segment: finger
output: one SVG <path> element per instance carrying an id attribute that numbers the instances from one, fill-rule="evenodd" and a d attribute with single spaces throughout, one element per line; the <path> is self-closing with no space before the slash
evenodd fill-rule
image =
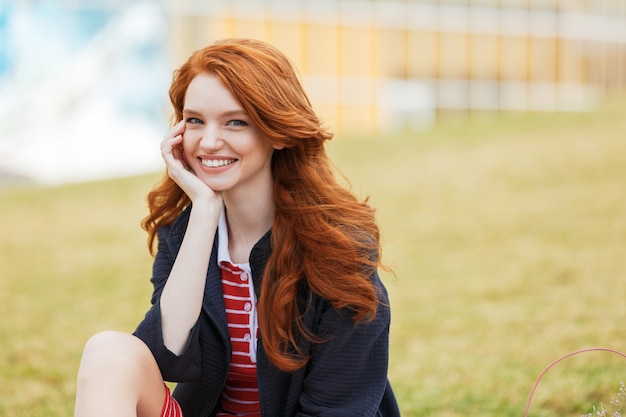
<path id="1" fill-rule="evenodd" d="M 183 134 L 185 129 L 185 125 L 184 121 L 180 121 L 180 122 L 173 126 L 168 132 L 165 136 L 161 143 L 162 147 L 171 139 Z"/>
<path id="2" fill-rule="evenodd" d="M 181 142 L 173 146 L 172 151 L 172 156 L 177 160 L 181 162 L 181 164 L 186 168 L 184 169 L 189 169 L 189 166 L 185 158 L 183 146 L 182 141 Z"/>
<path id="3" fill-rule="evenodd" d="M 182 137 L 183 136 L 180 135 L 164 140 L 161 146 L 161 152 L 164 157 L 171 156 L 176 157 L 175 153 L 177 148 L 181 148 L 182 144 Z"/>

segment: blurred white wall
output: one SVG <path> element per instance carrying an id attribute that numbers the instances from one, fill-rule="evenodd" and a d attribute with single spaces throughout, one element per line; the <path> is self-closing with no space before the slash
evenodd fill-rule
<path id="1" fill-rule="evenodd" d="M 165 14 L 157 2 L 134 2 L 106 8 L 79 2 L 24 2 L 3 5 L 0 14 L 1 36 L 0 71 L 0 175 L 7 179 L 20 177 L 47 184 L 81 181 L 142 173 L 161 167 L 158 143 L 167 126 L 167 91 L 170 80 L 170 71 L 163 45 L 167 36 Z"/>

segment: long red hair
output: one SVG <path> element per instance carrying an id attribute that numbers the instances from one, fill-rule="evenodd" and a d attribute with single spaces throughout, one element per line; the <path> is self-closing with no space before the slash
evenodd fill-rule
<path id="1" fill-rule="evenodd" d="M 265 268 L 258 306 L 259 324 L 267 357 L 277 367 L 286 371 L 293 371 L 305 365 L 308 359 L 306 352 L 300 351 L 298 341 L 302 338 L 321 343 L 302 322 L 305 306 L 299 305 L 298 292 L 301 283 L 306 283 L 312 292 L 329 301 L 334 308 L 350 310 L 355 324 L 375 317 L 379 301 L 371 276 L 378 266 L 380 256 L 379 231 L 372 208 L 356 199 L 353 194 L 338 182 L 323 144 L 332 137 L 317 117 L 292 65 L 280 51 L 263 41 L 227 38 L 195 52 L 175 73 L 170 90 L 170 98 L 175 111 L 175 122 L 181 121 L 185 94 L 190 81 L 200 73 L 214 73 L 238 100 L 264 135 L 274 144 L 284 148 L 274 152 L 272 162 L 275 210 L 272 232 L 273 251 Z M 149 214 L 141 224 L 149 235 L 149 245 L 152 252 L 159 226 L 170 224 L 191 201 L 166 174 L 162 181 L 148 194 Z"/>

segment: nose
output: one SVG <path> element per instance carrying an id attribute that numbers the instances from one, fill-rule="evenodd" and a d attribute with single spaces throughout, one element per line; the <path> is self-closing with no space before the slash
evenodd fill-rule
<path id="1" fill-rule="evenodd" d="M 206 151 L 220 149 L 224 143 L 222 138 L 220 129 L 215 126 L 208 125 L 204 130 L 200 142 L 200 147 Z"/>

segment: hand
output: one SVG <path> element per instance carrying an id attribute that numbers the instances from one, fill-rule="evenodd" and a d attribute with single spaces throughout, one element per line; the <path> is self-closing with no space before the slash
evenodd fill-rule
<path id="1" fill-rule="evenodd" d="M 222 203 L 221 194 L 216 193 L 197 177 L 185 159 L 183 149 L 183 136 L 185 129 L 185 124 L 182 120 L 170 130 L 161 143 L 161 153 L 166 165 L 168 174 L 171 179 L 176 182 L 192 201 L 194 203 L 205 201 L 217 203 L 221 206 Z"/>

